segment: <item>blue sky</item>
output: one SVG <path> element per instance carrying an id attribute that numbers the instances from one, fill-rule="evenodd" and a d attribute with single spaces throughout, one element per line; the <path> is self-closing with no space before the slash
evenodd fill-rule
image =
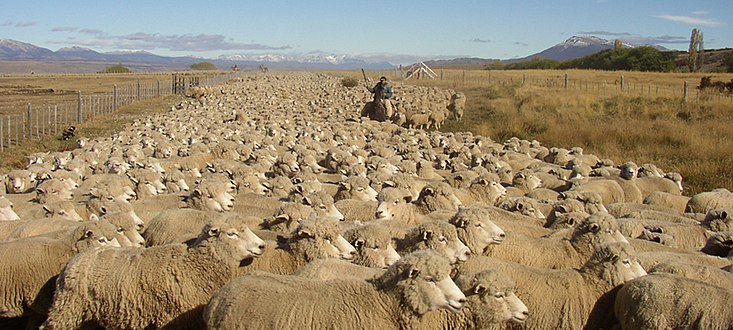
<path id="1" fill-rule="evenodd" d="M 706 48 L 733 47 L 733 2 L 729 0 L 714 1 L 696 0 L 595 0 L 549 1 L 545 0 L 501 1 L 460 0 L 450 1 L 351 1 L 347 0 L 295 1 L 278 0 L 242 1 L 139 1 L 23 0 L 4 4 L 0 16 L 0 38 L 14 39 L 54 50 L 65 47 L 80 46 L 103 52 L 117 50 L 144 50 L 164 56 L 192 55 L 209 58 L 233 54 L 294 54 L 317 53 L 352 54 L 367 58 L 386 59 L 394 63 L 411 63 L 418 59 L 472 57 L 505 59 L 525 56 L 541 51 L 575 35 L 594 35 L 602 38 L 656 44 L 672 49 L 687 50 L 691 30 L 698 27 L 703 33 Z"/>

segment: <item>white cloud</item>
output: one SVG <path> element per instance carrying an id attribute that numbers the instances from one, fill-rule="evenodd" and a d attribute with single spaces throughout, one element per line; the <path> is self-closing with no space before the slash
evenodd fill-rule
<path id="1" fill-rule="evenodd" d="M 712 26 L 720 26 L 725 24 L 716 19 L 706 19 L 687 16 L 665 15 L 657 16 L 658 17 L 670 21 L 683 23 L 691 25 Z"/>

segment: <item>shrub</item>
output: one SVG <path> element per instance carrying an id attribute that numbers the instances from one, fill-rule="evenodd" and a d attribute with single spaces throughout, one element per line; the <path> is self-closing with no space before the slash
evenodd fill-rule
<path id="1" fill-rule="evenodd" d="M 349 88 L 353 87 L 357 87 L 359 85 L 359 81 L 355 78 L 351 77 L 344 77 L 341 82 L 344 87 L 349 87 Z"/>
<path id="2" fill-rule="evenodd" d="M 204 71 L 205 70 L 217 70 L 217 67 L 213 64 L 209 62 L 199 62 L 191 65 L 190 68 L 194 70 Z"/>
<path id="3" fill-rule="evenodd" d="M 103 73 L 127 73 L 132 72 L 127 68 L 125 67 L 120 64 L 118 64 L 118 65 L 106 67 Z"/>

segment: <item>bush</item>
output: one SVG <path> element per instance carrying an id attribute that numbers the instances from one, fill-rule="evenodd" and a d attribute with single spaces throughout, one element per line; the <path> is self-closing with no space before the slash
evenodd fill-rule
<path id="1" fill-rule="evenodd" d="M 194 70 L 204 71 L 205 70 L 217 70 L 217 67 L 213 64 L 209 62 L 199 62 L 191 65 L 190 68 Z"/>
<path id="2" fill-rule="evenodd" d="M 351 77 L 344 77 L 341 82 L 344 87 L 356 87 L 359 85 L 359 81 L 355 78 Z"/>
<path id="3" fill-rule="evenodd" d="M 129 69 L 119 64 L 118 65 L 106 67 L 103 73 L 127 73 L 131 72 Z"/>

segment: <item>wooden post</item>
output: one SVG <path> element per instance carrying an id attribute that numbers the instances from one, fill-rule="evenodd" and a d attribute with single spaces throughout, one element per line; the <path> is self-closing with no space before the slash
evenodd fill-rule
<path id="1" fill-rule="evenodd" d="M 56 105 L 54 107 L 53 117 L 54 115 L 54 134 L 57 134 L 58 132 L 58 109 Z"/>
<path id="2" fill-rule="evenodd" d="M 1 117 L 0 118 L 0 152 L 4 152 L 4 142 L 3 121 Z"/>
<path id="3" fill-rule="evenodd" d="M 685 80 L 683 86 L 683 98 L 684 102 L 687 102 L 688 100 L 688 82 L 689 81 Z"/>
<path id="4" fill-rule="evenodd" d="M 566 89 L 568 88 L 568 80 L 569 78 L 567 73 L 565 73 L 564 77 L 564 81 L 563 88 Z"/>
<path id="5" fill-rule="evenodd" d="M 117 85 L 113 85 L 113 110 L 116 110 L 118 106 L 117 105 Z"/>
<path id="6" fill-rule="evenodd" d="M 526 79 L 526 74 L 523 74 L 522 83 L 522 85 L 525 85 Z"/>
<path id="7" fill-rule="evenodd" d="M 77 123 L 81 123 L 82 119 L 82 100 L 81 91 L 78 91 L 77 98 Z"/>
<path id="8" fill-rule="evenodd" d="M 28 103 L 27 112 L 27 116 L 28 120 L 27 124 L 28 128 L 28 134 L 29 134 L 28 138 L 31 139 L 32 137 L 32 129 L 31 131 L 32 123 L 30 119 L 31 117 L 31 112 L 32 108 L 31 103 Z"/>
<path id="9" fill-rule="evenodd" d="M 138 100 L 138 102 L 141 98 L 140 89 L 140 81 L 138 77 L 137 84 L 137 96 L 136 100 Z"/>
<path id="10" fill-rule="evenodd" d="M 39 118 L 39 111 L 38 108 L 35 112 L 36 116 L 35 115 L 36 123 L 36 137 L 39 138 L 40 138 L 40 133 L 39 129 L 40 125 Z M 29 120 L 30 122 L 30 117 Z"/>

